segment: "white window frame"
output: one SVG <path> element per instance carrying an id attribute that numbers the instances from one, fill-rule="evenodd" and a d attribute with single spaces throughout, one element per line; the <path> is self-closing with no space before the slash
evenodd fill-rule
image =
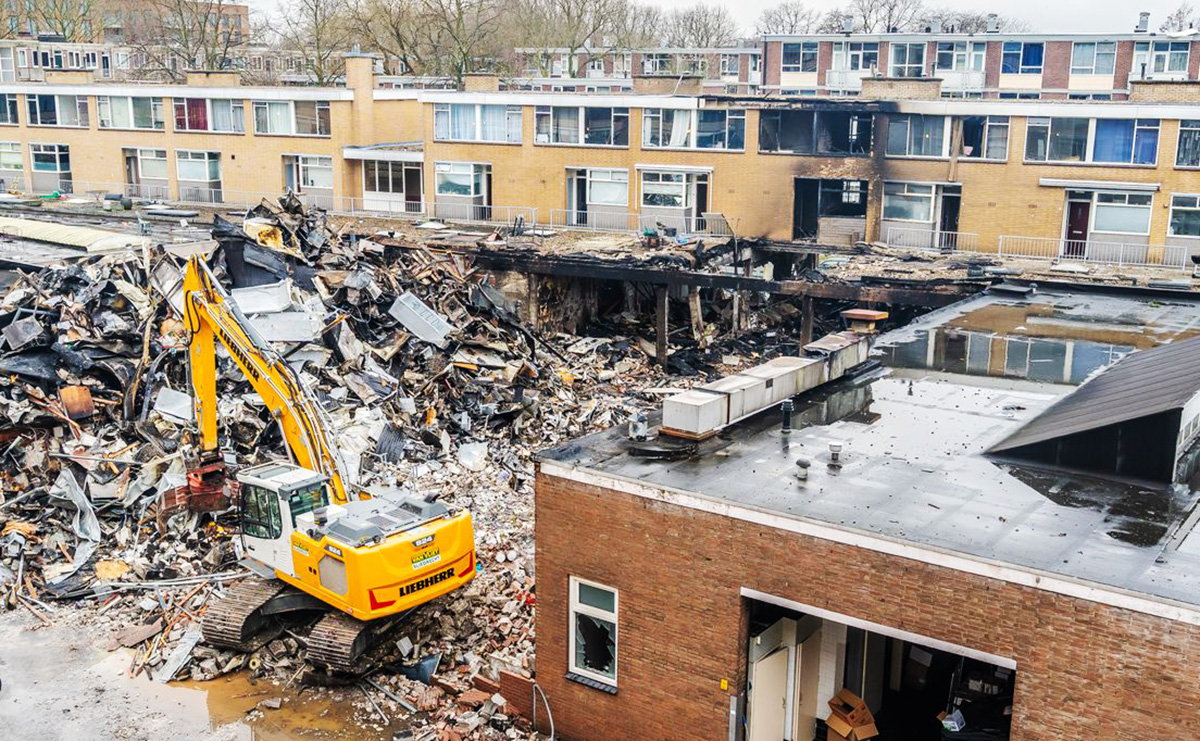
<path id="1" fill-rule="evenodd" d="M 903 181 L 884 181 L 881 207 L 882 220 L 912 223 L 929 224 L 935 223 L 936 215 L 935 210 L 936 186 L 926 183 Z M 900 195 L 912 198 L 928 198 L 930 219 L 910 219 L 887 216 L 887 204 L 889 195 Z M 903 186 L 903 192 L 898 194 L 888 194 L 888 186 Z"/>
<path id="2" fill-rule="evenodd" d="M 937 42 L 935 49 L 935 62 L 934 67 L 936 71 L 952 71 L 963 72 L 969 70 L 971 42 L 963 41 L 949 41 L 947 42 Z M 942 54 L 950 54 L 951 66 L 942 66 Z M 942 47 L 949 47 L 947 50 Z"/>
<path id="3" fill-rule="evenodd" d="M 308 192 L 312 189 L 325 190 L 332 190 L 334 186 L 334 172 L 332 155 L 319 155 L 299 154 L 293 155 L 296 169 L 295 184 L 300 192 Z M 303 182 L 311 169 L 329 169 L 329 185 L 308 185 Z"/>
<path id="4" fill-rule="evenodd" d="M 819 64 L 819 42 L 786 42 L 780 46 L 781 72 L 786 73 L 805 73 L 814 74 L 818 72 Z M 796 64 L 790 64 L 783 62 L 788 46 L 800 46 L 800 62 Z M 804 69 L 808 64 L 810 58 L 812 63 L 812 69 Z"/>
<path id="5" fill-rule="evenodd" d="M 0 170 L 7 171 L 19 171 L 23 172 L 25 168 L 24 156 L 20 142 L 0 142 Z M 11 157 L 5 156 L 16 154 L 15 160 Z"/>
<path id="6" fill-rule="evenodd" d="M 1072 46 L 1070 75 L 1115 75 L 1115 65 L 1117 46 L 1115 41 L 1075 41 Z M 1085 47 L 1090 47 L 1090 61 L 1086 64 L 1076 64 L 1076 53 L 1084 50 Z M 1097 72 L 1098 62 L 1101 56 L 1108 57 L 1111 69 L 1106 72 Z M 1101 47 L 1106 47 L 1102 51 Z"/>
<path id="7" fill-rule="evenodd" d="M 139 148 L 135 150 L 138 164 L 138 172 L 141 178 L 147 178 L 166 181 L 169 179 L 169 167 L 166 149 L 158 149 L 152 148 Z M 162 162 L 162 175 L 146 175 L 144 162 L 152 160 Z"/>
<path id="8" fill-rule="evenodd" d="M 178 128 L 176 110 L 177 106 L 182 102 L 186 111 L 187 101 L 194 98 L 181 97 L 172 99 L 172 122 L 175 131 L 182 133 L 200 133 L 245 134 L 244 122 L 245 118 L 245 101 L 237 98 L 225 98 L 205 99 L 207 129 Z M 236 125 L 232 130 L 214 128 L 215 124 L 214 105 L 219 102 L 228 102 L 231 109 L 231 121 Z M 239 123 L 241 128 L 236 127 Z"/>
<path id="9" fill-rule="evenodd" d="M 1095 161 L 1095 153 L 1097 118 L 1088 118 L 1088 130 L 1084 158 L 1079 161 L 1049 159 L 1049 151 L 1045 160 L 1028 158 L 1028 144 L 1030 136 L 1030 129 L 1035 125 L 1041 126 L 1041 121 L 1048 121 L 1047 142 L 1052 134 L 1054 120 L 1062 118 L 1082 118 L 1077 116 L 1030 116 L 1026 118 L 1025 150 L 1022 154 L 1022 162 L 1041 164 L 1084 165 L 1106 167 L 1120 167 L 1153 168 L 1157 167 L 1159 154 L 1162 144 L 1162 130 L 1161 119 L 1134 119 L 1134 136 L 1130 162 Z M 1154 163 L 1134 163 L 1132 158 L 1137 146 L 1139 131 L 1157 130 Z M 1142 121 L 1158 121 L 1156 125 L 1144 125 Z"/>
<path id="10" fill-rule="evenodd" d="M 220 152 L 204 150 L 189 150 L 181 149 L 175 151 L 176 159 L 176 175 L 178 180 L 188 182 L 196 182 L 217 183 L 217 187 L 212 189 L 220 189 L 220 184 L 222 180 L 219 164 L 220 160 Z M 185 177 L 180 170 L 181 166 L 184 162 L 193 162 L 200 161 L 205 162 L 206 178 L 200 179 Z M 218 178 L 214 180 L 207 176 L 208 170 L 208 164 L 211 160 L 218 162 Z"/>
<path id="11" fill-rule="evenodd" d="M 568 666 L 570 672 L 614 688 L 618 686 L 619 672 L 619 620 L 620 604 L 619 590 L 602 584 L 570 575 L 569 580 L 570 594 L 568 616 Z M 576 632 L 576 614 L 581 614 L 611 623 L 613 627 L 613 676 L 607 676 L 576 665 L 576 659 L 578 638 Z M 580 584 L 612 593 L 613 597 L 613 608 L 611 612 L 582 603 L 578 597 L 578 588 Z"/>
<path id="12" fill-rule="evenodd" d="M 740 75 L 740 55 L 736 54 L 721 54 L 720 59 L 720 72 L 721 76 Z"/>
<path id="13" fill-rule="evenodd" d="M 1182 75 L 1186 76 L 1190 65 L 1190 41 L 1148 41 L 1135 43 L 1132 72 L 1139 79 L 1142 72 L 1141 65 L 1145 64 L 1147 76 L 1160 75 Z M 1182 55 L 1182 65 L 1177 69 L 1171 69 L 1171 62 L 1173 57 L 1177 59 Z M 1162 69 L 1157 69 L 1160 60 L 1162 64 Z"/>
<path id="14" fill-rule="evenodd" d="M 985 115 L 981 143 L 982 154 L 978 156 L 962 154 L 958 155 L 963 159 L 970 161 L 997 162 L 1007 162 L 1011 141 L 1011 119 L 1007 116 Z M 987 151 L 990 131 L 994 128 L 1004 128 L 1006 132 L 1005 137 L 1004 156 L 997 158 L 987 156 Z"/>
<path id="15" fill-rule="evenodd" d="M 482 114 L 483 104 L 456 104 L 474 106 L 474 137 L 467 139 L 460 139 L 452 136 L 453 131 L 451 103 L 434 103 L 434 141 L 467 141 L 494 144 L 521 144 L 523 136 L 523 110 L 521 105 L 501 104 L 505 109 L 505 139 L 483 139 L 483 121 Z M 439 123 L 444 121 L 445 134 L 439 134 Z"/>
<path id="16" fill-rule="evenodd" d="M 483 164 L 468 162 L 435 162 L 434 169 L 434 195 L 465 198 L 475 198 L 483 196 L 481 178 L 478 177 L 477 168 L 483 168 Z M 441 193 L 440 188 L 440 182 L 438 176 L 441 173 L 462 175 L 468 173 L 471 177 L 471 193 L 467 194 L 453 193 Z"/>
<path id="17" fill-rule="evenodd" d="M 927 46 L 926 42 L 896 42 L 889 45 L 889 75 L 893 77 L 916 78 L 925 77 L 926 59 Z M 920 62 L 911 61 L 911 52 L 915 49 L 920 49 Z M 904 62 L 898 61 L 899 52 L 904 50 Z M 916 69 L 918 75 L 904 74 L 903 71 L 911 71 Z"/>
<path id="18" fill-rule="evenodd" d="M 643 170 L 640 174 L 639 202 L 641 209 L 650 208 L 677 209 L 682 210 L 689 208 L 691 200 L 688 173 L 676 171 L 654 170 Z M 678 184 L 680 189 L 680 205 L 672 206 L 646 203 L 646 182 L 671 185 Z M 663 180 L 664 176 L 670 179 Z"/>
<path id="19" fill-rule="evenodd" d="M 1046 51 L 1044 42 L 1030 42 L 1011 41 L 1007 42 L 1002 42 L 1001 51 L 1001 74 L 1042 74 L 1045 67 L 1045 53 Z M 1004 47 L 1010 44 L 1018 44 L 1021 48 L 1016 52 L 1018 55 L 1017 70 L 1014 72 L 1004 72 L 1003 59 L 1005 54 L 1013 52 L 1006 51 Z M 1040 66 L 1025 66 L 1023 61 L 1025 46 L 1037 45 L 1042 47 L 1042 61 Z"/>
<path id="20" fill-rule="evenodd" d="M 1176 233 L 1174 229 L 1174 217 L 1176 210 L 1187 211 L 1194 211 L 1200 214 L 1200 194 L 1174 193 L 1171 196 L 1169 220 L 1168 221 L 1168 236 L 1190 239 L 1200 239 L 1200 233 L 1193 235 Z M 1177 199 L 1188 199 L 1191 203 L 1176 203 Z"/>
<path id="21" fill-rule="evenodd" d="M 156 96 L 96 96 L 97 118 L 98 127 L 102 129 L 158 131 L 165 130 L 165 120 L 162 99 Z M 145 99 L 151 101 L 151 111 L 152 127 L 140 127 L 136 125 L 136 117 L 134 107 L 134 99 Z M 113 105 L 125 107 L 129 115 L 130 127 L 118 127 L 111 125 Z"/>
<path id="22" fill-rule="evenodd" d="M 534 108 L 534 133 L 535 145 L 542 146 L 555 146 L 621 149 L 628 149 L 632 131 L 629 108 L 622 106 L 573 106 L 539 105 Z M 587 113 L 588 109 L 606 109 L 610 111 L 610 131 L 615 132 L 617 118 L 626 118 L 626 144 L 607 144 L 587 143 L 586 137 Z M 552 141 L 554 134 L 553 111 L 557 108 L 577 108 L 577 142 L 558 142 Z M 538 122 L 544 117 L 549 117 L 550 123 L 550 141 L 543 141 L 538 138 Z"/>
<path id="23" fill-rule="evenodd" d="M 55 143 L 51 144 L 43 143 L 30 143 L 30 156 L 31 172 L 54 172 L 59 174 L 72 172 L 72 169 L 61 169 L 63 155 L 70 159 L 70 148 L 68 144 Z M 39 170 L 35 164 L 35 154 L 53 154 L 55 157 L 56 170 Z M 52 152 L 39 152 L 39 148 L 53 148 Z"/>
<path id="24" fill-rule="evenodd" d="M 918 116 L 925 118 L 939 116 L 920 114 L 894 114 L 888 118 L 888 132 L 883 142 L 885 157 L 891 158 L 920 159 L 930 160 L 945 159 L 949 158 L 949 151 L 951 135 L 951 116 L 941 116 L 943 125 L 941 148 L 941 153 L 936 155 L 911 154 L 912 144 L 911 117 Z M 893 154 L 888 152 L 888 142 L 891 136 L 890 132 L 891 126 L 898 122 L 896 116 L 902 116 L 906 130 L 904 154 Z"/>
<path id="25" fill-rule="evenodd" d="M 629 209 L 629 173 L 628 169 L 596 168 L 590 168 L 585 171 L 586 201 L 588 205 L 607 206 L 618 206 Z M 624 203 L 611 203 L 604 201 L 593 200 L 592 189 L 593 182 L 602 182 L 611 183 L 622 182 L 626 185 Z"/>
<path id="26" fill-rule="evenodd" d="M 1092 204 L 1090 211 L 1089 236 L 1096 233 L 1103 234 L 1121 234 L 1133 236 L 1149 236 L 1153 214 L 1153 193 L 1139 192 L 1114 192 L 1100 191 L 1093 193 Z M 1146 217 L 1146 227 L 1144 231 L 1130 232 L 1106 230 L 1101 230 L 1096 227 L 1098 211 L 1102 208 L 1140 209 L 1145 211 Z M 1128 200 L 1132 197 L 1149 199 L 1149 204 L 1129 204 Z M 1123 198 L 1125 202 L 1111 202 L 1099 203 L 1102 196 L 1110 198 Z"/>
<path id="27" fill-rule="evenodd" d="M 15 126 L 19 125 L 20 119 L 20 108 L 17 95 L 12 93 L 0 94 L 0 106 L 2 106 L 6 115 L 10 120 L 6 122 L 0 122 L 0 125 L 7 126 Z"/>
<path id="28" fill-rule="evenodd" d="M 88 129 L 90 122 L 87 104 L 87 96 L 70 95 L 27 94 L 26 98 L 27 102 L 26 109 L 29 120 L 26 125 L 33 126 Z M 41 123 L 39 115 L 37 121 L 34 120 L 33 111 L 41 109 L 36 104 L 36 98 L 49 97 L 54 98 L 55 106 L 55 123 Z M 64 98 L 70 98 L 74 99 L 75 114 L 77 123 L 69 124 L 62 123 L 62 103 Z"/>

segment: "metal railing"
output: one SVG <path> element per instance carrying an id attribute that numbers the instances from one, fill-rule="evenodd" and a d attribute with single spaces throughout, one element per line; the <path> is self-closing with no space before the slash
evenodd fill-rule
<path id="1" fill-rule="evenodd" d="M 434 203 L 432 207 L 432 216 L 441 220 L 499 226 L 513 224 L 519 217 L 526 225 L 531 226 L 537 223 L 537 209 L 519 206 L 493 206 L 465 203 Z"/>
<path id="2" fill-rule="evenodd" d="M 1072 260 L 1120 265 L 1183 268 L 1190 262 L 1189 248 L 1180 246 L 1140 244 L 1003 235 L 999 237 L 998 252 L 1001 256 Z"/>
<path id="3" fill-rule="evenodd" d="M 939 231 L 934 230 L 903 227 L 889 227 L 886 242 L 889 246 L 924 249 L 932 249 L 948 251 L 959 251 L 976 252 L 980 251 L 980 239 L 977 233 Z"/>
<path id="4" fill-rule="evenodd" d="M 718 213 L 708 213 L 698 216 L 680 216 L 649 213 L 606 211 L 583 211 L 571 209 L 551 209 L 549 226 L 568 229 L 595 231 L 640 232 L 645 229 L 665 228 L 684 235 L 701 235 L 725 238 L 734 236 L 732 228 L 725 217 Z"/>

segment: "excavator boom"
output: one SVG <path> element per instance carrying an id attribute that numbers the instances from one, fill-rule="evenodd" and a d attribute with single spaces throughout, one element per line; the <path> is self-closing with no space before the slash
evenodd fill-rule
<path id="1" fill-rule="evenodd" d="M 280 425 L 285 440 L 298 465 L 327 476 L 333 502 L 343 505 L 350 498 L 338 450 L 326 433 L 321 419 L 322 411 L 311 393 L 300 382 L 294 370 L 257 332 L 215 278 L 200 255 L 189 258 L 183 285 L 185 323 L 192 334 L 190 346 L 190 365 L 195 407 L 203 454 L 214 455 L 218 448 L 218 426 L 215 341 L 221 342 Z"/>

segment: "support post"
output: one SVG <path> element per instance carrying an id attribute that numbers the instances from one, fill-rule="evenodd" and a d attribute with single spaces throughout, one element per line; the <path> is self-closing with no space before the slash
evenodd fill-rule
<path id="1" fill-rule="evenodd" d="M 802 319 L 801 344 L 807 344 L 813 341 L 815 302 L 812 296 L 804 296 L 802 300 Z"/>
<path id="2" fill-rule="evenodd" d="M 706 346 L 704 334 L 704 329 L 703 316 L 700 295 L 700 289 L 696 286 L 692 286 L 689 290 L 688 300 L 692 331 L 694 338 L 702 349 Z"/>
<path id="3" fill-rule="evenodd" d="M 666 285 L 656 285 L 656 362 L 662 367 L 666 368 L 668 355 L 668 289 Z"/>
<path id="4" fill-rule="evenodd" d="M 527 296 L 526 307 L 527 305 L 527 315 L 526 319 L 532 329 L 537 330 L 540 325 L 539 319 L 540 311 L 539 301 L 540 281 L 539 276 L 533 273 L 529 273 L 526 278 L 527 284 L 526 292 Z"/>

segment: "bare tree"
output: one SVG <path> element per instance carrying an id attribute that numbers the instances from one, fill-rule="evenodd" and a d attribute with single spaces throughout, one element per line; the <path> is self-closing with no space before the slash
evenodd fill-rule
<path id="1" fill-rule="evenodd" d="M 332 85 L 344 72 L 343 53 L 350 48 L 352 38 L 351 25 L 345 6 L 341 0 L 291 0 L 282 8 L 279 23 L 279 30 L 282 48 L 300 56 L 313 84 L 320 86 Z"/>
<path id="2" fill-rule="evenodd" d="M 921 11 L 915 22 L 915 26 L 920 29 L 928 27 L 935 31 L 941 31 L 970 34 L 987 32 L 989 13 L 957 9 L 953 7 L 927 7 Z M 1005 32 L 1023 32 L 1032 30 L 1031 25 L 1024 20 L 1002 15 L 997 15 L 998 30 Z"/>
<path id="3" fill-rule="evenodd" d="M 575 68 L 578 51 L 588 47 L 609 45 L 613 40 L 616 21 L 624 11 L 628 0 L 522 0 L 514 5 L 521 26 L 531 30 L 542 43 L 537 43 L 537 47 L 554 47 L 566 49 L 566 71 L 567 76 L 576 76 L 579 71 Z"/>
<path id="4" fill-rule="evenodd" d="M 232 50 L 243 39 L 229 28 L 226 18 L 232 14 L 228 0 L 143 0 L 138 14 L 126 18 L 125 43 L 131 47 L 137 60 L 136 73 L 143 77 L 183 81 L 188 69 L 228 69 L 232 63 Z"/>
<path id="5" fill-rule="evenodd" d="M 21 0 L 25 9 L 24 14 L 27 21 L 32 22 L 38 33 L 61 36 L 72 42 L 86 42 L 95 40 L 95 36 L 103 27 L 102 3 L 98 0 L 33 0 L 29 2 Z M 7 19 L 4 24 L 7 32 Z"/>
<path id="6" fill-rule="evenodd" d="M 383 54 L 388 66 L 400 74 L 423 74 L 426 66 L 425 57 L 429 54 L 428 37 L 423 21 L 423 8 L 417 0 L 350 0 L 347 7 L 348 16 L 354 40 L 363 46 Z"/>
<path id="7" fill-rule="evenodd" d="M 1167 15 L 1159 29 L 1162 32 L 1172 32 L 1183 31 L 1193 27 L 1196 19 L 1196 10 L 1190 2 L 1184 2 L 1168 15 Z"/>
<path id="8" fill-rule="evenodd" d="M 498 31 L 497 21 L 504 9 L 497 0 L 421 0 L 423 8 L 423 22 L 433 47 L 439 51 L 437 62 L 437 73 L 452 76 L 460 89 L 468 73 L 492 67 L 497 51 L 490 45 Z"/>
<path id="9" fill-rule="evenodd" d="M 823 14 L 806 6 L 798 0 L 785 0 L 779 4 L 763 11 L 755 25 L 755 30 L 758 35 L 779 34 L 802 34 L 813 33 L 820 24 L 823 18 Z"/>
<path id="10" fill-rule="evenodd" d="M 921 0 L 851 0 L 848 10 L 855 17 L 855 29 L 860 32 L 873 33 L 884 33 L 894 29 L 900 31 L 908 31 L 917 28 L 917 21 L 923 10 Z"/>
<path id="11" fill-rule="evenodd" d="M 634 49 L 657 45 L 663 34 L 665 23 L 665 15 L 659 6 L 635 2 L 626 2 L 614 18 L 610 45 L 624 49 Z"/>
<path id="12" fill-rule="evenodd" d="M 694 5 L 672 11 L 666 17 L 664 27 L 664 42 L 669 46 L 677 47 L 708 48 L 734 45 L 738 41 L 740 34 L 739 28 L 727 6 L 716 4 L 710 5 L 703 2 L 699 2 Z"/>

